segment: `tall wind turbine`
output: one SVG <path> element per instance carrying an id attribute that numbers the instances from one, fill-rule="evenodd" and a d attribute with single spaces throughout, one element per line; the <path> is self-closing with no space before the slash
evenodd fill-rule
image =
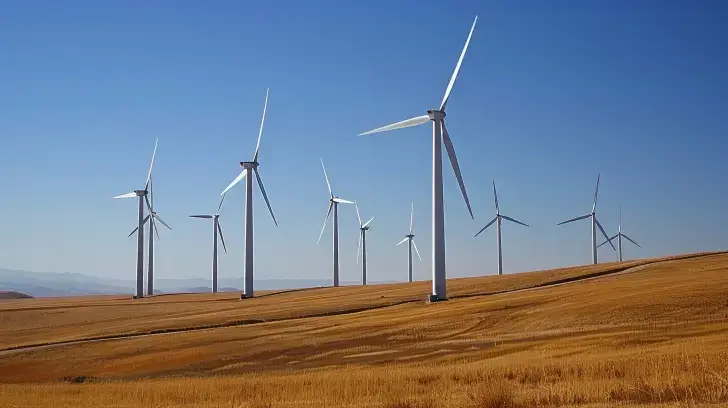
<path id="1" fill-rule="evenodd" d="M 413 203 L 412 203 L 409 233 L 405 237 L 404 239 L 399 242 L 396 246 L 398 246 L 404 242 L 408 242 L 408 282 L 413 282 L 413 271 L 412 252 L 413 246 L 420 261 L 422 261 L 418 250 L 414 241 L 414 236 L 416 236 L 412 233 L 413 225 Z"/>
<path id="2" fill-rule="evenodd" d="M 623 261 L 622 246 L 622 238 L 626 239 L 641 249 L 641 246 L 635 241 L 626 235 L 622 233 L 621 229 L 622 221 L 622 208 L 620 205 L 620 212 L 618 232 L 619 233 L 614 236 L 608 239 L 611 241 L 617 238 L 618 246 L 618 253 L 619 261 L 621 262 Z M 604 241 L 606 242 L 601 243 L 597 248 L 603 246 L 608 241 Z"/>
<path id="3" fill-rule="evenodd" d="M 218 293 L 218 232 L 225 252 L 227 254 L 226 246 L 224 240 L 224 238 L 219 221 L 219 215 L 225 196 L 223 195 L 216 212 L 211 215 L 190 215 L 191 218 L 209 219 L 213 219 L 213 249 L 212 272 L 212 293 Z"/>
<path id="4" fill-rule="evenodd" d="M 322 236 L 327 224 L 328 220 L 331 215 L 333 208 L 333 287 L 339 287 L 339 254 L 338 247 L 339 249 L 338 234 L 338 204 L 351 204 L 354 202 L 336 197 L 335 197 L 332 191 L 322 158 L 321 162 L 330 196 L 328 211 L 317 244 L 321 241 Z"/>
<path id="5" fill-rule="evenodd" d="M 498 250 L 498 274 L 501 275 L 503 274 L 502 262 L 502 245 L 501 234 L 502 220 L 504 219 L 512 222 L 518 224 L 528 227 L 528 225 L 522 222 L 507 216 L 500 214 L 499 208 L 498 197 L 494 180 L 493 183 L 493 188 L 496 212 L 495 217 L 484 227 L 477 233 L 475 234 L 475 238 L 484 231 L 491 225 L 496 222 L 496 231 Z"/>
<path id="6" fill-rule="evenodd" d="M 265 190 L 258 168 L 259 164 L 258 159 L 260 143 L 266 114 L 269 89 L 267 89 L 263 113 L 256 146 L 252 160 L 247 162 L 239 162 L 243 168 L 242 172 L 229 184 L 221 194 L 223 196 L 235 185 L 247 176 L 246 184 L 245 215 L 245 277 L 243 294 L 241 294 L 241 299 L 253 297 L 254 293 L 253 282 L 254 271 L 253 264 L 253 188 L 252 172 L 254 172 L 263 197 L 273 220 L 276 226 L 278 225 Z"/>
<path id="7" fill-rule="evenodd" d="M 359 223 L 359 228 L 360 232 L 358 245 L 357 252 L 357 264 L 359 260 L 359 256 L 360 250 L 362 253 L 362 285 L 367 285 L 367 261 L 366 238 L 366 233 L 369 229 L 369 225 L 374 218 L 375 217 L 370 218 L 366 223 L 362 223 L 357 203 L 355 202 L 356 211 Z"/>
<path id="8" fill-rule="evenodd" d="M 136 286 L 136 293 L 134 298 L 139 298 L 143 297 L 144 259 L 144 235 L 143 226 L 146 220 L 144 216 L 144 206 L 145 202 L 151 213 L 151 205 L 147 196 L 158 143 L 158 137 L 156 140 L 151 162 L 145 184 L 144 189 L 140 190 L 134 190 L 133 192 L 113 197 L 118 199 L 138 197 L 138 223 L 137 228 L 138 232 L 137 241 L 137 263 Z M 129 236 L 135 232 L 133 231 Z"/>
<path id="9" fill-rule="evenodd" d="M 171 228 L 158 214 L 154 209 L 153 190 L 153 177 L 150 177 L 149 188 L 149 196 L 151 203 L 149 207 L 150 215 L 147 215 L 144 219 L 142 225 L 145 225 L 147 221 L 150 221 L 149 226 L 148 251 L 148 267 L 147 276 L 148 280 L 147 285 L 147 295 L 151 297 L 154 293 L 154 241 L 153 237 L 155 232 L 159 240 L 159 235 L 155 220 L 159 221 L 166 227 L 171 230 Z M 135 227 L 129 235 L 129 237 L 135 233 L 140 227 Z"/>
<path id="10" fill-rule="evenodd" d="M 452 142 L 446 129 L 444 121 L 446 105 L 464 58 L 477 21 L 476 16 L 463 49 L 447 87 L 439 109 L 428 110 L 428 114 L 412 118 L 382 127 L 360 134 L 364 135 L 421 125 L 432 120 L 433 133 L 432 211 L 432 294 L 428 297 L 430 301 L 446 300 L 446 273 L 443 194 L 442 167 L 442 156 L 441 149 L 443 141 L 445 147 L 471 218 L 474 219 Z"/>
<path id="11" fill-rule="evenodd" d="M 588 218 L 591 218 L 591 231 L 592 251 L 593 265 L 598 263 L 597 257 L 596 230 L 597 226 L 614 250 L 616 249 L 602 226 L 597 219 L 595 212 L 597 202 L 600 176 L 598 175 L 594 197 L 593 207 L 590 213 L 562 222 L 556 225 L 561 225 Z"/>

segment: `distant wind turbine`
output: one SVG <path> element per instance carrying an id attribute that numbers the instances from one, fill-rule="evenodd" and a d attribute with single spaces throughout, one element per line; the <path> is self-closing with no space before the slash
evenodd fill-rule
<path id="1" fill-rule="evenodd" d="M 254 296 L 254 289 L 253 236 L 253 186 L 252 173 L 254 172 L 258 184 L 271 216 L 276 226 L 278 225 L 265 190 L 258 168 L 259 164 L 258 159 L 260 145 L 266 113 L 269 90 L 267 88 L 263 114 L 256 146 L 252 160 L 247 162 L 239 162 L 243 168 L 242 172 L 229 184 L 221 194 L 222 197 L 235 185 L 247 176 L 246 184 L 245 215 L 245 276 L 243 293 L 240 298 L 249 298 Z"/>
<path id="2" fill-rule="evenodd" d="M 362 223 L 357 203 L 355 202 L 360 231 L 357 252 L 357 264 L 359 260 L 359 254 L 361 250 L 362 256 L 362 285 L 367 285 L 367 261 L 366 238 L 366 233 L 369 229 L 369 225 L 374 218 L 375 217 L 370 218 L 366 223 Z"/>
<path id="3" fill-rule="evenodd" d="M 339 259 L 338 224 L 338 204 L 352 204 L 354 202 L 336 197 L 333 194 L 322 158 L 321 162 L 330 196 L 329 201 L 329 207 L 317 244 L 321 241 L 322 236 L 327 224 L 328 220 L 331 215 L 333 208 L 333 287 L 339 287 Z"/>
<path id="4" fill-rule="evenodd" d="M 151 205 L 147 196 L 158 143 L 158 137 L 155 142 L 155 146 L 144 189 L 140 190 L 134 190 L 133 192 L 113 197 L 116 199 L 120 199 L 138 197 L 138 224 L 136 230 L 131 232 L 130 236 L 138 229 L 137 242 L 137 262 L 136 285 L 136 293 L 134 298 L 141 298 L 144 296 L 143 292 L 144 264 L 143 266 L 144 256 L 144 233 L 143 226 L 146 220 L 144 216 L 144 206 L 145 202 L 151 214 Z"/>
<path id="5" fill-rule="evenodd" d="M 500 214 L 499 208 L 498 197 L 496 190 L 496 186 L 493 180 L 493 190 L 495 203 L 496 213 L 495 217 L 484 227 L 477 233 L 475 234 L 475 238 L 484 231 L 491 225 L 496 222 L 496 231 L 498 250 L 498 274 L 501 275 L 503 274 L 502 262 L 502 253 L 501 230 L 501 225 L 503 219 L 528 227 L 528 225 L 522 222 L 507 216 Z"/>
<path id="6" fill-rule="evenodd" d="M 611 241 L 617 238 L 618 246 L 618 253 L 619 261 L 621 262 L 623 261 L 622 246 L 622 238 L 626 239 L 641 249 L 641 246 L 635 241 L 626 235 L 622 233 L 621 229 L 622 223 L 622 206 L 620 206 L 620 212 L 618 232 L 619 233 L 614 236 L 608 239 Z M 603 246 L 607 241 L 602 242 L 597 248 Z"/>
<path id="7" fill-rule="evenodd" d="M 447 87 L 439 109 L 428 110 L 428 114 L 412 118 L 382 127 L 360 134 L 364 135 L 416 126 L 432 120 L 433 128 L 433 141 L 432 204 L 432 236 L 432 294 L 428 297 L 430 301 L 447 300 L 446 289 L 446 272 L 443 193 L 442 166 L 442 156 L 441 149 L 443 142 L 445 147 L 471 218 L 474 218 L 471 209 L 453 145 L 444 123 L 446 105 L 464 58 L 477 21 L 476 16 L 463 49 Z"/>
<path id="8" fill-rule="evenodd" d="M 409 233 L 405 237 L 405 238 L 395 245 L 398 246 L 404 242 L 408 242 L 408 282 L 413 282 L 413 271 L 412 252 L 413 246 L 420 261 L 422 261 L 418 250 L 414 241 L 413 226 L 413 204 L 412 202 L 411 212 Z"/>
<path id="9" fill-rule="evenodd" d="M 596 228 L 598 227 L 609 244 L 616 250 L 611 240 L 607 235 L 604 229 L 597 219 L 595 212 L 598 196 L 600 175 L 598 175 L 594 197 L 593 207 L 590 213 L 562 222 L 556 225 L 561 225 L 584 219 L 589 218 L 591 219 L 591 236 L 593 265 L 598 263 L 597 257 Z"/>
<path id="10" fill-rule="evenodd" d="M 151 202 L 149 210 L 150 214 L 143 220 L 143 225 L 151 219 L 149 226 L 148 251 L 147 292 L 148 297 L 154 295 L 154 263 L 155 257 L 153 236 L 156 232 L 157 239 L 160 239 L 157 226 L 156 225 L 156 220 L 160 221 L 164 226 L 171 230 L 173 229 L 165 222 L 162 219 L 156 211 L 154 211 L 153 188 L 153 177 L 150 177 L 149 188 L 149 197 Z M 138 230 L 138 226 L 128 235 L 130 236 Z"/>
<path id="11" fill-rule="evenodd" d="M 213 249 L 212 272 L 212 293 L 218 293 L 218 232 L 225 252 L 226 254 L 227 252 L 221 227 L 219 221 L 219 215 L 221 207 L 225 198 L 224 194 L 216 212 L 211 215 L 190 215 L 191 218 L 209 219 L 213 219 Z"/>

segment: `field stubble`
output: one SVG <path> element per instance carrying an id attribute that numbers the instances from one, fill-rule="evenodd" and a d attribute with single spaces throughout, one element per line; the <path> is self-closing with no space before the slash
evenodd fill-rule
<path id="1" fill-rule="evenodd" d="M 654 406 L 728 406 L 728 254 L 718 254 L 689 259 L 676 259 L 642 267 L 631 272 L 517 293 L 495 293 L 624 269 L 623 263 L 496 277 L 451 280 L 452 301 L 429 305 L 417 300 L 427 283 L 313 290 L 269 295 L 245 302 L 232 302 L 223 295 L 185 295 L 150 298 L 137 303 L 112 297 L 16 300 L 0 302 L 0 350 L 0 402 L 9 407 L 337 407 L 429 408 L 434 407 L 510 408 L 575 406 L 586 407 L 650 404 Z M 150 321 L 153 329 L 180 330 L 169 334 L 147 335 Z M 246 319 L 261 319 L 269 322 L 245 325 L 225 324 Z M 99 341 L 82 340 L 121 334 L 130 337 Z M 645 262 L 635 261 L 626 265 L 639 266 Z"/>

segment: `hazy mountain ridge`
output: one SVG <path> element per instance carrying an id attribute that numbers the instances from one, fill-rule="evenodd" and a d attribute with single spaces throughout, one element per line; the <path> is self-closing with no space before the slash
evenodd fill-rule
<path id="1" fill-rule="evenodd" d="M 0 291 L 16 291 L 35 297 L 75 296 L 80 295 L 105 294 L 133 294 L 136 281 L 111 278 L 105 278 L 75 273 L 33 272 L 0 268 Z M 160 278 L 155 280 L 155 293 L 197 293 L 210 291 L 210 280 L 197 278 L 184 279 Z M 331 279 L 264 279 L 255 281 L 255 290 L 280 290 L 327 286 L 331 285 Z M 234 278 L 220 279 L 218 283 L 221 291 L 240 291 L 243 286 L 244 278 Z M 342 282 L 343 285 L 358 284 L 358 282 Z"/>

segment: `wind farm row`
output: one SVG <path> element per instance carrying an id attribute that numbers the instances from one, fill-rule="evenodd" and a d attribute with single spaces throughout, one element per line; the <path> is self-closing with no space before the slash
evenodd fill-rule
<path id="1" fill-rule="evenodd" d="M 478 19 L 476 15 L 454 70 L 438 108 L 428 110 L 426 114 L 377 128 L 360 134 L 362 136 L 432 123 L 432 290 L 428 297 L 429 302 L 447 300 L 446 266 L 442 164 L 443 144 L 470 217 L 474 217 L 452 140 L 445 125 L 446 108 L 476 26 Z M 278 223 L 259 171 L 259 155 L 270 93 L 267 89 L 262 117 L 254 153 L 249 161 L 240 161 L 242 170 L 221 193 L 221 198 L 216 212 L 212 214 L 194 214 L 192 218 L 213 220 L 212 292 L 218 292 L 218 239 L 227 253 L 227 250 L 219 218 L 226 194 L 245 178 L 245 219 L 244 285 L 240 298 L 254 297 L 254 265 L 253 187 L 257 183 L 274 224 Z M 143 189 L 120 195 L 113 198 L 138 198 L 138 225 L 129 235 L 137 234 L 136 298 L 144 296 L 144 230 L 148 222 L 147 295 L 154 295 L 154 234 L 158 236 L 157 221 L 167 228 L 172 229 L 155 210 L 153 194 L 153 170 L 158 144 L 157 139 Z M 336 287 L 340 284 L 339 249 L 339 204 L 354 204 L 357 214 L 359 233 L 357 261 L 361 266 L 361 284 L 367 285 L 367 235 L 374 216 L 363 223 L 357 202 L 335 196 L 322 158 L 321 163 L 329 194 L 327 212 L 318 240 L 319 244 L 330 219 L 332 217 L 333 271 L 332 284 Z M 622 262 L 622 237 L 638 246 L 636 241 L 622 233 L 620 208 L 620 223 L 617 235 L 609 237 L 596 215 L 600 177 L 598 175 L 591 212 L 559 223 L 561 225 L 587 219 L 591 220 L 591 237 L 592 259 L 594 264 L 598 263 L 597 249 L 607 243 L 615 250 Z M 498 274 L 503 274 L 502 235 L 503 220 L 526 227 L 530 226 L 515 218 L 501 214 L 495 181 L 493 181 L 493 191 L 496 214 L 475 236 L 476 237 L 495 224 L 498 256 Z M 412 202 L 409 231 L 397 245 L 408 243 L 408 282 L 413 281 L 413 251 L 422 260 L 414 239 L 414 204 Z M 597 245 L 597 228 L 605 241 Z M 612 242 L 617 239 L 617 248 Z"/>

